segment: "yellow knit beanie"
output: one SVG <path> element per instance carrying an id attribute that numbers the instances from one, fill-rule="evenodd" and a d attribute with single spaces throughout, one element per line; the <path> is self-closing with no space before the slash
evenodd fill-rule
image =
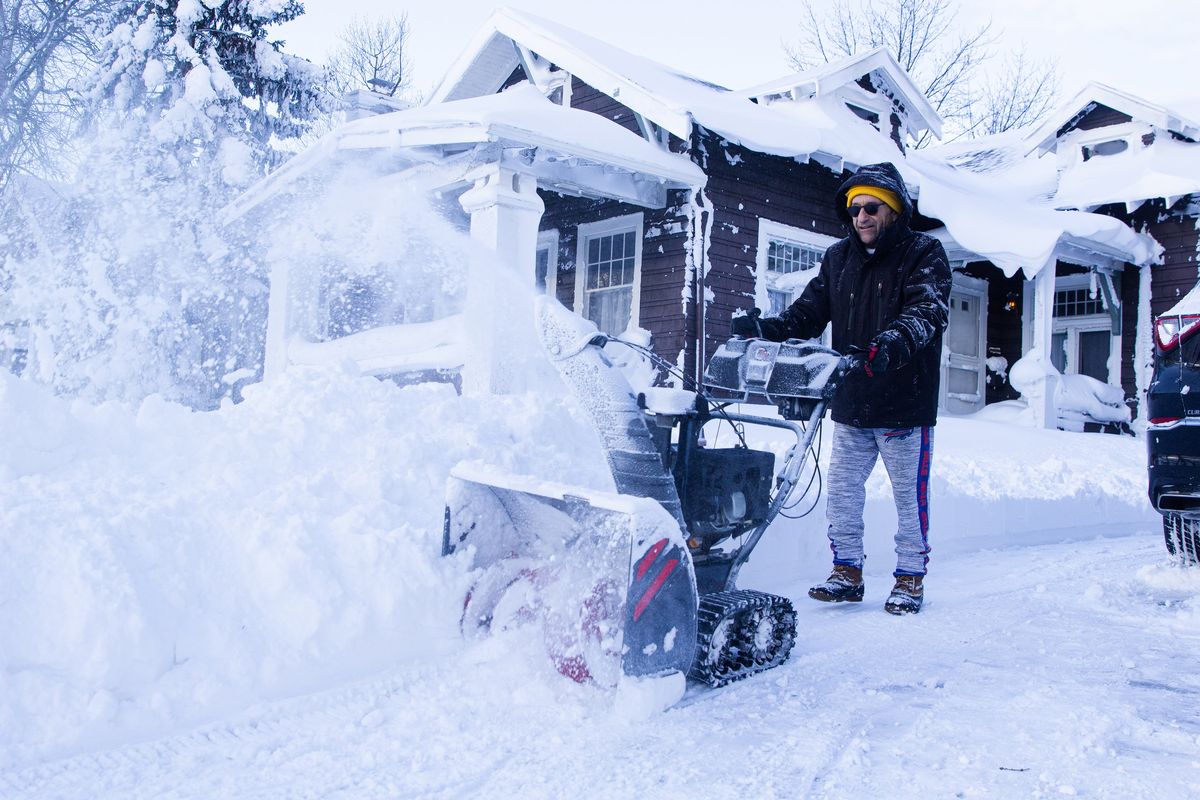
<path id="1" fill-rule="evenodd" d="M 888 190 L 871 186 L 854 186 L 849 189 L 846 194 L 848 208 L 850 206 L 852 198 L 858 195 L 868 195 L 876 198 L 880 200 L 898 214 L 902 213 L 902 204 L 899 198 L 895 193 Z"/>

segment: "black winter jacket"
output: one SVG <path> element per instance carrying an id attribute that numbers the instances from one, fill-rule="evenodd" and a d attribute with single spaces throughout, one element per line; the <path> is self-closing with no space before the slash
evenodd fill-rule
<path id="1" fill-rule="evenodd" d="M 856 233 L 832 245 L 825 254 L 819 270 L 798 299 L 778 317 L 760 320 L 764 336 L 778 342 L 790 337 L 806 339 L 820 335 L 827 323 L 832 323 L 832 347 L 842 353 L 884 342 L 890 361 L 888 368 L 872 377 L 862 370 L 850 371 L 832 403 L 832 420 L 857 427 L 903 428 L 936 424 L 943 331 L 947 325 L 951 272 L 943 245 L 935 238 L 909 229 L 913 206 L 900 174 L 891 163 L 864 166 L 840 187 L 835 200 L 838 214 L 848 224 L 847 192 L 851 187 L 866 185 L 890 190 L 902 199 L 903 211 L 880 235 L 874 254 L 869 254 Z"/>

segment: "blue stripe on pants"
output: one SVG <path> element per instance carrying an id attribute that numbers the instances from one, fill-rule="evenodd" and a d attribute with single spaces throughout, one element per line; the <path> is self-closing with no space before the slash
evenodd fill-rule
<path id="1" fill-rule="evenodd" d="M 898 519 L 895 544 L 897 558 L 896 575 L 925 575 L 928 563 L 929 479 L 932 456 L 933 432 L 931 427 L 895 429 L 877 428 L 858 428 L 838 424 L 834 430 L 827 502 L 828 533 L 835 563 L 861 567 L 863 560 L 863 512 L 866 498 L 865 483 L 880 455 L 891 481 Z"/>

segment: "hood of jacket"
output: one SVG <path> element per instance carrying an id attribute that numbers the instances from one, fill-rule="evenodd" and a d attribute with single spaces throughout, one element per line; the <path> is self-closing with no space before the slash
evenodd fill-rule
<path id="1" fill-rule="evenodd" d="M 899 172 L 892 163 L 885 162 L 862 166 L 848 179 L 842 183 L 836 195 L 836 212 L 839 218 L 850 227 L 853 235 L 853 221 L 847 211 L 848 193 L 851 188 L 857 186 L 869 186 L 886 190 L 891 192 L 901 199 L 902 211 L 891 226 L 901 230 L 907 230 L 915 208 Z"/>

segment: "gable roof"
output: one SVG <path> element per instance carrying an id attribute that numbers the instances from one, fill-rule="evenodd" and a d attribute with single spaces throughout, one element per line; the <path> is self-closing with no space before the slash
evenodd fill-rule
<path id="1" fill-rule="evenodd" d="M 794 99 L 819 97 L 855 81 L 865 75 L 871 75 L 873 84 L 905 105 L 910 119 L 914 124 L 911 129 L 917 133 L 928 130 L 940 139 L 942 131 L 942 120 L 923 93 L 885 47 L 879 47 L 861 54 L 857 54 L 801 72 L 791 74 L 739 92 L 743 96 L 754 99 L 761 99 L 774 95 L 789 95 Z"/>
<path id="2" fill-rule="evenodd" d="M 522 62 L 518 47 L 524 47 L 682 139 L 690 138 L 694 125 L 700 125 L 729 140 L 768 154 L 806 158 L 822 152 L 835 161 L 843 157 L 857 163 L 895 158 L 899 152 L 882 134 L 878 145 L 867 152 L 846 153 L 842 146 L 845 138 L 836 132 L 844 120 L 814 119 L 813 109 L 798 115 L 752 101 L 751 92 L 737 92 L 627 51 L 552 21 L 504 7 L 493 14 L 455 62 L 429 100 L 430 104 L 496 92 Z M 872 71 L 918 113 L 912 118 L 940 129 L 940 119 L 886 52 L 872 52 L 805 74 L 826 93 Z M 858 120 L 854 125 L 866 128 L 867 123 Z"/>
<path id="3" fill-rule="evenodd" d="M 1135 120 L 1144 122 L 1192 141 L 1200 140 L 1200 123 L 1177 111 L 1145 100 L 1097 82 L 1091 82 L 1073 97 L 1062 105 L 1041 124 L 1031 130 L 1026 138 L 1026 152 L 1031 153 L 1036 150 L 1042 153 L 1054 149 L 1061 130 L 1076 121 L 1094 105 L 1102 105 L 1127 115 Z"/>

